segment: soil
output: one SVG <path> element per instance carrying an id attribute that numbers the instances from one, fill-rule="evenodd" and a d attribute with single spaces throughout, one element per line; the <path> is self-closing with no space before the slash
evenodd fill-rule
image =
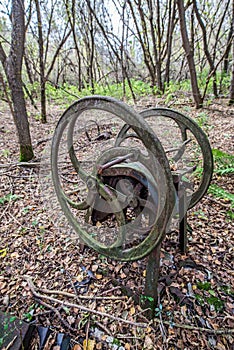
<path id="1" fill-rule="evenodd" d="M 57 123 L 65 108 L 52 101 L 48 106 L 48 124 L 41 124 L 37 117 L 38 111 L 29 106 L 29 120 L 35 157 L 30 166 L 18 164 L 19 153 L 16 129 L 7 104 L 1 100 L 0 105 L 0 235 L 0 311 L 14 314 L 21 319 L 52 329 L 52 335 L 48 341 L 45 349 L 53 349 L 53 335 L 59 333 L 69 334 L 71 338 L 71 349 L 226 349 L 232 349 L 234 320 L 233 253 L 234 224 L 228 214 L 232 209 L 230 200 L 213 197 L 211 193 L 206 194 L 200 202 L 188 212 L 188 222 L 192 229 L 188 234 L 188 250 L 186 254 L 181 253 L 178 242 L 178 233 L 175 229 L 164 238 L 161 252 L 160 285 L 161 292 L 155 312 L 156 317 L 155 321 L 148 321 L 144 307 L 134 302 L 134 295 L 140 295 L 143 300 L 147 258 L 131 262 L 122 262 L 108 258 L 81 244 L 60 211 L 52 212 L 44 184 L 46 177 L 44 172 L 49 161 L 50 141 Z M 170 108 L 178 110 L 196 120 L 207 134 L 212 148 L 234 155 L 234 108 L 229 106 L 226 100 L 215 100 L 200 110 L 195 109 L 190 100 L 181 97 L 170 102 Z M 165 101 L 152 96 L 140 99 L 134 107 L 139 111 L 149 107 L 165 107 Z M 234 187 L 233 174 L 221 175 L 214 174 L 212 182 L 232 193 Z M 128 287 L 133 296 L 126 296 L 122 286 Z M 34 340 L 30 349 L 39 349 L 38 341 Z M 31 281 L 40 295 L 33 295 Z M 83 307 L 99 312 L 99 314 L 81 308 Z M 82 157 L 87 156 L 84 149 Z"/>

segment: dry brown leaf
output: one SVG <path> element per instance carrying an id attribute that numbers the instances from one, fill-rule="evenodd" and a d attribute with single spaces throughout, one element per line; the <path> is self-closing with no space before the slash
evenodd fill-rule
<path id="1" fill-rule="evenodd" d="M 98 270 L 99 266 L 94 264 L 94 266 L 93 264 L 91 268 L 92 272 L 96 272 Z"/>
<path id="2" fill-rule="evenodd" d="M 144 344 L 143 348 L 148 350 L 152 350 L 154 348 L 154 344 L 153 341 L 149 335 L 146 335 L 145 337 Z"/>
<path id="3" fill-rule="evenodd" d="M 73 348 L 71 349 L 74 350 L 82 350 L 81 346 L 79 344 L 75 344 Z"/>
<path id="4" fill-rule="evenodd" d="M 85 339 L 83 343 L 83 346 L 84 350 L 94 350 L 95 344 L 95 340 L 88 339 L 88 340 Z"/>
<path id="5" fill-rule="evenodd" d="M 221 343 L 220 342 L 216 345 L 216 349 L 219 350 L 227 350 L 226 347 L 227 346 L 225 346 Z"/>

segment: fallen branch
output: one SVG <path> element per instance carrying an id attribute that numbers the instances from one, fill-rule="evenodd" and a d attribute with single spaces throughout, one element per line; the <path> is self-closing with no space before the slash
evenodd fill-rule
<path id="1" fill-rule="evenodd" d="M 64 306 L 69 307 L 80 309 L 82 311 L 90 313 L 104 317 L 106 317 L 115 321 L 128 324 L 134 326 L 143 328 L 147 328 L 148 324 L 144 323 L 139 323 L 123 319 L 123 318 L 118 317 L 102 312 L 88 308 L 78 304 L 72 303 L 66 301 L 62 301 L 58 299 L 56 299 L 52 297 L 42 295 L 37 292 L 36 291 L 35 287 L 30 277 L 28 276 L 24 276 L 32 293 L 39 301 L 39 303 L 41 299 L 45 299 Z"/>
<path id="2" fill-rule="evenodd" d="M 96 326 L 97 326 L 103 330 L 104 332 L 110 336 L 114 335 L 113 334 L 109 329 L 106 328 L 108 327 L 106 327 L 102 324 L 96 320 L 95 322 Z"/>
<path id="3" fill-rule="evenodd" d="M 51 290 L 42 288 L 37 288 L 39 287 L 34 286 L 35 290 L 36 290 L 42 293 L 49 294 L 53 294 L 65 296 L 69 298 L 72 298 L 77 299 L 77 296 L 80 300 L 81 299 L 91 300 L 89 299 L 97 300 L 126 300 L 127 298 L 127 296 L 95 296 L 83 295 L 79 295 L 72 293 L 64 291 L 55 290 Z"/>
<path id="4" fill-rule="evenodd" d="M 52 137 L 48 137 L 48 138 L 43 139 L 36 142 L 33 146 L 33 148 L 35 148 L 39 146 L 40 144 L 45 143 L 49 141 L 51 141 Z"/>
<path id="5" fill-rule="evenodd" d="M 121 287 L 119 286 L 115 286 L 117 287 L 114 287 L 108 290 L 104 291 L 98 294 L 100 295 L 104 296 L 102 295 L 107 294 L 114 292 L 113 291 L 121 289 Z M 102 298 L 104 297 L 99 297 Z M 126 298 L 125 296 L 124 298 Z M 109 281 L 108 282 L 109 284 Z"/>
<path id="6" fill-rule="evenodd" d="M 69 272 L 65 270 L 65 272 L 67 275 L 69 279 L 71 284 L 74 291 L 74 299 L 75 297 L 78 301 L 79 296 L 76 289 L 74 284 L 72 280 L 72 278 Z"/>
<path id="7" fill-rule="evenodd" d="M 2 349 L 5 350 L 10 350 L 10 349 L 13 345 L 16 339 L 17 339 L 17 334 L 7 346 Z"/>
<path id="8" fill-rule="evenodd" d="M 230 209 L 231 205 L 232 204 L 228 204 L 221 202 L 223 201 L 217 200 L 215 198 L 208 196 L 204 197 L 208 200 L 213 202 L 225 208 Z"/>
<path id="9" fill-rule="evenodd" d="M 25 166 L 26 167 L 37 167 L 41 165 L 40 162 L 14 162 L 12 163 L 0 164 L 0 168 L 6 168 L 10 167 L 9 168 Z"/>
<path id="10" fill-rule="evenodd" d="M 66 327 L 70 330 L 73 331 L 74 331 L 76 330 L 72 327 L 70 325 L 67 321 L 63 319 L 63 318 L 59 312 L 60 311 L 51 305 L 47 303 L 46 303 L 40 299 L 38 300 L 37 300 L 41 305 L 49 309 L 51 311 L 49 312 L 54 312 L 60 320 L 64 325 Z"/>
<path id="11" fill-rule="evenodd" d="M 23 276 L 26 280 L 33 295 L 37 298 L 40 303 L 43 298 L 55 303 L 60 304 L 67 307 L 71 307 L 79 309 L 82 311 L 90 313 L 111 319 L 120 322 L 128 324 L 134 326 L 142 328 L 146 328 L 150 325 L 155 323 L 167 325 L 171 327 L 180 328 L 189 330 L 194 331 L 204 332 L 212 334 L 234 334 L 234 329 L 216 329 L 218 330 L 212 329 L 204 328 L 193 326 L 175 323 L 158 319 L 156 318 L 152 321 L 148 323 L 139 323 L 131 321 L 126 320 L 109 314 L 88 308 L 78 304 L 70 303 L 66 301 L 62 301 L 58 299 L 49 296 L 45 296 L 40 294 L 36 292 L 36 288 L 32 281 L 31 277 L 27 276 Z"/>
<path id="12" fill-rule="evenodd" d="M 167 321 L 163 321 L 163 324 L 166 325 L 170 326 L 171 328 L 175 327 L 176 328 L 180 328 L 189 330 L 194 331 L 204 332 L 212 334 L 217 334 L 215 335 L 222 334 L 232 334 L 234 333 L 234 329 L 219 329 L 215 330 L 215 329 L 204 328 L 193 326 L 180 324 L 172 322 Z M 161 323 L 161 320 L 156 318 L 151 322 Z"/>

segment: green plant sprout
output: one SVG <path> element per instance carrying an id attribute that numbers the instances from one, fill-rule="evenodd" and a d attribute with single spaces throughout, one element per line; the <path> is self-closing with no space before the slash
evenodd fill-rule
<path id="1" fill-rule="evenodd" d="M 20 198 L 20 196 L 13 194 L 10 193 L 2 197 L 0 197 L 0 205 L 2 205 L 6 203 L 7 202 L 14 201 Z"/>

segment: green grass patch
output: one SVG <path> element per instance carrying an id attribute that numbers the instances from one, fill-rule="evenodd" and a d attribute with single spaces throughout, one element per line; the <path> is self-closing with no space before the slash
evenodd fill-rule
<path id="1" fill-rule="evenodd" d="M 229 175 L 234 174 L 234 156 L 222 151 L 217 149 L 213 149 L 212 152 L 213 154 L 215 167 L 214 172 L 219 175 Z"/>
<path id="2" fill-rule="evenodd" d="M 186 79 L 178 81 L 174 80 L 171 80 L 167 86 L 165 88 L 165 93 L 168 97 L 168 99 L 175 93 L 179 91 L 183 92 L 187 92 L 191 93 L 191 80 L 189 79 Z M 228 97 L 230 86 L 230 75 L 225 75 L 219 72 L 217 72 L 216 76 L 216 80 L 218 88 L 222 87 L 222 94 L 227 95 Z M 198 81 L 198 86 L 202 93 L 206 87 L 207 83 L 207 78 L 208 78 L 210 74 L 209 70 L 205 69 L 197 75 Z M 206 92 L 206 95 L 209 94 L 209 100 L 208 97 L 206 102 L 207 104 L 211 103 L 213 98 L 214 98 L 213 93 L 213 86 L 214 78 L 212 77 L 209 81 Z"/>
<path id="3" fill-rule="evenodd" d="M 207 296 L 206 300 L 208 304 L 214 308 L 216 312 L 222 312 L 224 308 L 224 302 L 219 298 L 215 296 L 212 296 L 212 295 L 208 297 Z"/>
<path id="4" fill-rule="evenodd" d="M 2 197 L 0 197 L 0 205 L 2 205 L 6 203 L 7 202 L 14 201 L 20 198 L 18 195 L 13 194 L 9 193 L 11 194 L 8 194 Z"/>
<path id="5" fill-rule="evenodd" d="M 211 283 L 209 282 L 197 282 L 197 286 L 200 290 L 204 290 L 206 291 L 210 290 L 211 286 Z"/>
<path id="6" fill-rule="evenodd" d="M 234 208 L 234 194 L 231 193 L 225 190 L 221 187 L 215 184 L 211 184 L 208 190 L 208 193 L 212 194 L 214 197 L 226 200 L 231 202 L 231 207 Z"/>
<path id="7" fill-rule="evenodd" d="M 198 281 L 197 284 L 198 289 L 202 292 L 198 293 L 200 294 L 196 293 L 195 296 L 196 300 L 199 305 L 203 306 L 206 304 L 207 304 L 217 312 L 222 312 L 225 306 L 225 305 L 224 301 L 219 298 L 216 294 L 216 291 L 212 289 L 211 283 L 206 281 L 204 282 L 202 282 Z"/>
<path id="8" fill-rule="evenodd" d="M 79 91 L 77 86 L 72 85 L 65 83 L 57 87 L 47 83 L 46 88 L 46 93 L 48 101 L 55 101 L 61 105 L 67 107 L 75 101 L 83 97 L 93 95 L 92 88 L 88 85 Z M 123 96 L 123 83 L 102 84 L 94 83 L 94 95 L 109 96 L 122 100 Z M 150 83 L 139 80 L 131 79 L 131 83 L 132 89 L 136 98 L 141 97 L 148 95 L 152 95 L 152 93 L 157 93 L 156 88 L 151 87 Z M 132 100 L 132 92 L 126 80 L 125 82 L 125 89 L 126 93 L 125 96 L 128 100 Z M 37 95 L 39 96 L 40 90 L 39 92 L 40 87 L 36 84 L 30 87 L 32 90 L 37 91 Z"/>

